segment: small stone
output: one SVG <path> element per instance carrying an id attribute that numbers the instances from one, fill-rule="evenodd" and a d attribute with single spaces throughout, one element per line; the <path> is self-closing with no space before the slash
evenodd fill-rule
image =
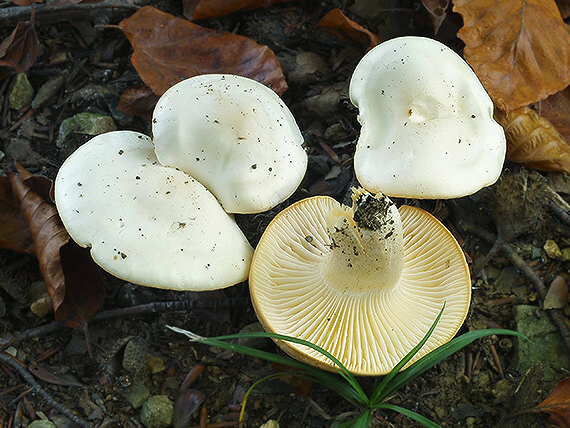
<path id="1" fill-rule="evenodd" d="M 38 420 L 31 422 L 28 426 L 28 428 L 56 428 L 56 424 L 50 421 L 44 420 Z"/>
<path id="2" fill-rule="evenodd" d="M 339 92 L 335 88 L 331 87 L 327 87 L 320 94 L 312 96 L 306 99 L 303 103 L 307 109 L 311 111 L 320 115 L 326 115 L 333 112 L 337 110 L 338 103 L 340 102 L 341 96 Z"/>
<path id="3" fill-rule="evenodd" d="M 17 74 L 12 83 L 8 94 L 8 98 L 11 108 L 18 110 L 29 107 L 31 105 L 33 97 L 33 88 L 28 79 L 26 73 Z"/>
<path id="4" fill-rule="evenodd" d="M 41 86 L 32 102 L 32 108 L 38 109 L 44 105 L 48 101 L 57 94 L 63 85 L 65 81 L 65 77 L 61 75 L 50 80 Z"/>
<path id="5" fill-rule="evenodd" d="M 553 240 L 547 240 L 544 245 L 543 248 L 550 259 L 561 259 L 562 257 L 562 253 L 559 247 L 555 241 Z"/>
<path id="6" fill-rule="evenodd" d="M 101 114 L 85 112 L 77 114 L 75 116 L 65 119 L 60 126 L 59 133 L 56 142 L 56 146 L 60 148 L 63 147 L 66 138 L 73 133 L 85 134 L 93 136 L 116 130 L 117 128 L 112 118 L 108 116 Z"/>
<path id="7" fill-rule="evenodd" d="M 123 391 L 121 393 L 126 399 L 135 409 L 141 407 L 151 394 L 148 389 L 145 385 L 138 383 L 133 384 Z"/>
<path id="8" fill-rule="evenodd" d="M 166 396 L 160 395 L 150 397 L 143 405 L 141 412 L 141 421 L 146 428 L 157 428 L 171 425 L 173 416 L 173 402 Z"/>
<path id="9" fill-rule="evenodd" d="M 260 427 L 261 428 L 280 428 L 280 426 L 278 422 L 274 420 L 269 420 Z"/>
<path id="10" fill-rule="evenodd" d="M 260 349 L 267 345 L 270 339 L 264 338 L 251 338 L 239 337 L 237 343 L 241 346 L 245 346 L 257 349 Z M 255 322 L 248 325 L 241 329 L 239 333 L 263 332 L 264 330 L 259 322 Z"/>
<path id="11" fill-rule="evenodd" d="M 155 374 L 163 371 L 166 369 L 164 361 L 162 358 L 154 356 L 150 355 L 152 356 L 149 356 L 147 362 L 147 366 L 150 371 L 150 372 Z"/>
<path id="12" fill-rule="evenodd" d="M 565 262 L 566 262 L 570 261 L 570 247 L 567 247 L 561 250 L 561 260 Z"/>

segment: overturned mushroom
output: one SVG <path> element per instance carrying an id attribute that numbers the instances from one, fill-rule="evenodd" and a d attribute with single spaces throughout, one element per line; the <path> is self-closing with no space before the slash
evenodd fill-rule
<path id="1" fill-rule="evenodd" d="M 106 270 L 118 277 L 138 284 L 162 288 L 188 290 L 206 290 L 227 287 L 246 279 L 253 250 L 232 217 L 224 211 L 215 197 L 200 183 L 182 171 L 160 165 L 156 158 L 150 138 L 137 132 L 117 131 L 97 136 L 74 152 L 59 169 L 55 184 L 55 199 L 60 216 L 68 232 L 79 245 L 91 248 L 93 259 Z"/>
<path id="2" fill-rule="evenodd" d="M 160 98 L 153 115 L 153 134 L 156 154 L 162 164 L 178 168 L 196 178 L 216 196 L 226 211 L 234 213 L 253 213 L 265 211 L 285 200 L 296 190 L 306 172 L 307 156 L 302 146 L 303 138 L 290 111 L 280 98 L 269 88 L 251 79 L 233 75 L 208 74 L 187 79 L 173 86 Z"/>
<path id="3" fill-rule="evenodd" d="M 280 212 L 266 229 L 255 251 L 250 271 L 249 283 L 254 308 L 264 328 L 270 331 L 302 338 L 320 346 L 333 354 L 353 373 L 363 375 L 380 375 L 388 373 L 424 336 L 445 303 L 443 316 L 432 336 L 412 361 L 450 340 L 458 330 L 465 319 L 470 304 L 471 288 L 469 271 L 461 248 L 446 228 L 430 214 L 418 208 L 403 206 L 399 211 L 388 198 L 381 194 L 374 196 L 360 188 L 353 193 L 353 207 L 349 208 L 326 196 L 318 196 L 302 200 Z M 332 362 L 315 351 L 302 345 L 278 341 L 279 346 L 296 358 L 324 368 L 332 369 Z"/>
<path id="4" fill-rule="evenodd" d="M 368 52 L 357 66 L 350 82 L 350 98 L 359 111 L 359 117 L 362 127 L 355 154 L 354 165 L 357 177 L 362 186 L 373 193 L 381 191 L 390 196 L 422 198 L 454 198 L 468 195 L 495 182 L 500 175 L 506 151 L 506 142 L 503 129 L 493 118 L 493 103 L 474 73 L 465 61 L 451 49 L 432 39 L 420 37 L 400 37 L 382 43 Z"/>

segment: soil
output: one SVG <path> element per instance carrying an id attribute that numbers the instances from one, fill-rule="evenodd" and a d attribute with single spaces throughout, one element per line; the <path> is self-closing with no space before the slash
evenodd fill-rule
<path id="1" fill-rule="evenodd" d="M 35 373 L 37 382 L 56 401 L 95 427 L 142 427 L 141 410 L 128 402 L 122 392 L 135 384 L 143 384 L 153 395 L 164 395 L 174 402 L 180 384 L 191 369 L 201 363 L 206 369 L 193 388 L 206 396 L 203 407 L 213 428 L 215 422 L 236 422 L 245 393 L 258 380 L 274 372 L 273 366 L 265 361 L 190 342 L 165 328 L 173 324 L 205 336 L 235 333 L 257 321 L 248 298 L 247 283 L 221 291 L 200 293 L 170 292 L 136 286 L 105 275 L 106 299 L 102 311 L 119 310 L 114 317 L 89 323 L 88 338 L 83 331 L 54 326 L 52 312 L 40 317 L 30 310 L 32 285 L 43 280 L 35 257 L 0 249 L 0 296 L 7 307 L 0 319 L 3 351 L 16 351 L 18 359 L 28 364 L 34 360 L 43 370 Z M 359 129 L 356 110 L 347 97 L 347 81 L 366 48 L 335 39 L 314 28 L 315 23 L 332 7 L 340 7 L 350 16 L 386 37 L 410 34 L 433 36 L 429 18 L 419 2 L 398 2 L 402 6 L 372 18 L 355 17 L 342 2 L 317 3 L 295 2 L 235 14 L 202 23 L 208 27 L 238 32 L 272 48 L 281 62 L 289 82 L 290 89 L 283 96 L 303 130 L 309 155 L 309 171 L 299 190 L 290 200 L 268 213 L 236 218 L 253 245 L 276 212 L 306 195 L 326 194 L 343 201 L 353 181 L 351 161 Z M 65 85 L 54 92 L 50 101 L 18 123 L 26 111 L 14 111 L 3 101 L 0 133 L 4 155 L 0 166 L 5 167 L 10 157 L 16 157 L 30 172 L 53 179 L 64 159 L 91 136 L 73 134 L 59 147 L 54 144 L 62 120 L 87 110 L 113 116 L 119 128 L 151 133 L 149 121 L 140 117 L 115 113 L 120 93 L 128 86 L 142 83 L 130 61 L 131 47 L 120 29 L 96 26 L 96 22 L 115 24 L 132 13 L 102 8 L 97 13 L 78 11 L 58 16 L 35 16 L 41 51 L 39 62 L 27 73 L 35 92 L 55 76 L 65 76 Z M 496 327 L 516 329 L 513 307 L 522 303 L 541 307 L 540 294 L 517 266 L 509 290 L 497 288 L 494 280 L 513 264 L 501 251 L 482 261 L 494 243 L 476 231 L 509 231 L 512 245 L 546 284 L 559 274 L 568 280 L 568 263 L 549 257 L 542 248 L 549 238 L 567 247 L 570 229 L 555 216 L 544 193 L 523 193 L 514 187 L 499 189 L 496 185 L 469 198 L 453 201 L 397 200 L 397 204 L 414 204 L 434 214 L 455 234 L 464 249 L 471 267 L 478 266 L 473 275 L 472 307 L 460 334 L 473 329 Z M 550 426 L 547 414 L 514 414 L 539 404 L 557 382 L 569 374 L 555 367 L 553 379 L 544 380 L 547 361 L 522 372 L 512 365 L 516 350 L 516 339 L 492 336 L 469 345 L 399 390 L 388 402 L 416 411 L 444 427 Z M 270 380 L 257 385 L 247 403 L 245 426 L 256 427 L 275 419 L 281 427 L 329 427 L 358 410 L 325 387 L 292 381 Z M 47 417 L 60 427 L 73 425 L 12 368 L 0 363 L 0 426 L 27 426 L 33 418 Z M 387 410 L 374 413 L 371 427 L 410 427 L 421 426 L 405 417 Z M 182 410 L 191 415 L 188 426 L 200 426 L 199 392 L 187 396 Z M 451 17 L 438 37 L 459 51 L 462 43 L 456 38 L 457 16 Z M 303 72 L 294 61 L 301 51 L 318 55 L 316 74 Z M 521 219 L 520 199 L 536 201 L 518 228 L 505 226 Z M 7 337 L 42 326 L 51 327 L 46 332 L 8 342 Z M 506 164 L 505 174 L 528 180 L 529 172 L 514 164 Z M 4 101 L 12 75 L 3 68 L 0 93 Z M 180 4 L 155 4 L 159 9 L 180 16 Z M 9 22 L 0 29 L 1 38 L 6 39 L 16 23 Z M 174 302 L 191 309 L 164 309 L 159 302 Z M 136 305 L 150 305 L 136 314 L 119 311 Z M 323 94 L 333 92 L 336 101 L 332 110 Z M 95 94 L 85 89 L 94 84 L 109 90 Z M 271 341 L 261 345 L 266 351 L 281 352 Z M 374 378 L 361 379 L 367 391 L 374 386 Z M 538 174 L 547 181 L 552 175 Z M 86 44 L 84 34 L 93 36 Z M 81 385 L 73 386 L 70 376 Z"/>

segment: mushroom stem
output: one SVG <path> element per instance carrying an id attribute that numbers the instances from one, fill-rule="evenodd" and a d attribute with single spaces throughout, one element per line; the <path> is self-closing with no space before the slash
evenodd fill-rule
<path id="1" fill-rule="evenodd" d="M 404 256 L 403 247 L 403 232 L 401 219 L 397 208 L 389 198 L 380 193 L 373 195 L 361 189 L 353 189 L 353 208 L 341 206 L 334 209 L 326 216 L 327 228 L 330 239 L 330 250 L 323 263 L 323 275 L 329 287 L 339 293 L 362 294 L 382 290 L 389 290 L 398 283 L 403 267 Z"/>

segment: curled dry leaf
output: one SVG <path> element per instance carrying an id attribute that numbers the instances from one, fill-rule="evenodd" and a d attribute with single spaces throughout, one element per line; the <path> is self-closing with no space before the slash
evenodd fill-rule
<path id="1" fill-rule="evenodd" d="M 186 20 L 175 17 L 150 6 L 145 6 L 130 17 L 120 22 L 121 27 L 134 49 L 132 62 L 144 83 L 151 88 L 156 95 L 160 95 L 176 83 L 192 76 L 211 73 L 223 73 L 244 76 L 260 82 L 271 88 L 280 95 L 286 91 L 287 87 L 281 66 L 272 51 L 266 46 L 259 45 L 249 38 L 222 31 L 213 30 L 201 27 Z"/>
<path id="2" fill-rule="evenodd" d="M 449 0 L 422 0 L 422 3 L 430 15 L 435 34 L 437 34 L 440 27 L 447 15 L 446 11 L 449 5 Z"/>
<path id="3" fill-rule="evenodd" d="M 461 14 L 465 25 L 457 34 L 465 43 L 464 55 L 467 62 L 471 65 L 487 91 L 498 107 L 506 112 L 538 101 L 566 87 L 570 82 L 570 37 L 554 0 L 508 0 L 497 2 L 490 0 L 455 0 L 453 10 Z"/>
<path id="4" fill-rule="evenodd" d="M 49 195 L 52 184 L 48 179 L 30 174 L 14 162 L 11 162 L 6 169 L 6 173 L 10 180 L 14 194 L 19 201 L 22 214 L 29 228 L 35 247 L 38 260 L 53 305 L 56 321 L 72 327 L 84 327 L 86 322 L 94 315 L 103 302 L 104 296 L 103 280 L 100 269 L 92 260 L 88 249 L 80 248 L 69 236 L 63 226 Z"/>
<path id="5" fill-rule="evenodd" d="M 379 36 L 367 30 L 344 15 L 340 9 L 334 9 L 327 13 L 317 25 L 317 27 L 323 30 L 341 40 L 348 42 L 356 43 L 370 49 L 377 45 L 383 41 Z"/>
<path id="6" fill-rule="evenodd" d="M 121 96 L 117 109 L 127 114 L 140 116 L 150 121 L 152 118 L 152 113 L 157 102 L 158 102 L 159 96 L 155 95 L 150 88 L 144 85 L 133 85 L 125 90 Z"/>
<path id="7" fill-rule="evenodd" d="M 548 120 L 541 116 L 535 111 L 528 107 L 522 107 L 507 114 L 499 111 L 495 114 L 497 121 L 504 127 L 507 140 L 507 152 L 506 157 L 511 160 L 536 169 L 570 173 L 570 146 L 567 142 Z"/>
<path id="8" fill-rule="evenodd" d="M 274 4 L 294 1 L 292 0 L 200 0 L 183 0 L 184 15 L 187 19 L 196 21 L 198 20 L 214 18 L 226 15 L 238 11 L 246 11 L 268 6 Z"/>
<path id="9" fill-rule="evenodd" d="M 540 412 L 545 412 L 551 414 L 550 421 L 555 424 L 555 426 L 564 428 L 570 426 L 570 377 L 568 377 L 559 382 L 553 389 L 547 398 L 538 405 L 533 411 L 537 413 Z"/>
<path id="10" fill-rule="evenodd" d="M 19 252 L 33 254 L 34 252 L 34 247 L 32 238 L 26 222 L 23 217 L 20 209 L 20 205 L 13 193 L 11 184 L 8 177 L 0 176 L 0 248 L 8 249 Z"/>
<path id="11" fill-rule="evenodd" d="M 26 72 L 35 62 L 39 52 L 39 43 L 34 24 L 34 16 L 32 11 L 32 19 L 29 21 L 20 21 L 9 37 L 0 44 L 0 66 L 2 65 L 11 67 L 18 72 Z"/>

